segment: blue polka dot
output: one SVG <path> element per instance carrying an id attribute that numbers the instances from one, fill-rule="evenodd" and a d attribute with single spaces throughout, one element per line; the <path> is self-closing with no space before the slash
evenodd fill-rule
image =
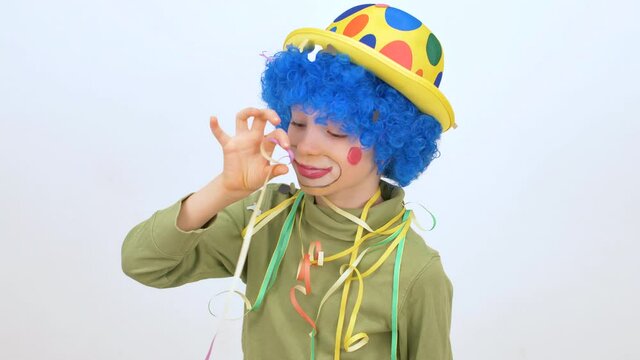
<path id="1" fill-rule="evenodd" d="M 443 72 L 440 72 L 437 76 L 435 80 L 434 85 L 437 87 L 439 87 L 443 74 Z"/>
<path id="2" fill-rule="evenodd" d="M 413 30 L 418 28 L 422 25 L 421 21 L 417 19 L 411 15 L 401 10 L 392 7 L 388 7 L 385 12 L 385 19 L 388 24 L 392 27 L 398 30 L 404 31 L 408 31 Z"/>
<path id="3" fill-rule="evenodd" d="M 375 49 L 376 41 L 376 37 L 372 34 L 367 34 L 360 39 L 360 43 L 361 42 L 365 44 L 374 49 Z"/>
<path id="4" fill-rule="evenodd" d="M 338 27 L 333 26 L 335 27 L 333 27 L 328 31 L 335 32 L 336 32 L 337 28 Z"/>
<path id="5" fill-rule="evenodd" d="M 351 8 L 343 13 L 334 20 L 334 22 L 337 22 L 365 8 L 374 5 L 372 4 L 362 4 L 364 5 L 359 5 Z"/>

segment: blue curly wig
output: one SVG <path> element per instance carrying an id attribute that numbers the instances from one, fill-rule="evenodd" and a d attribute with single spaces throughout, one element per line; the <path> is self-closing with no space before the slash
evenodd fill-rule
<path id="1" fill-rule="evenodd" d="M 353 138 L 357 138 L 365 149 L 373 147 L 375 161 L 380 175 L 396 182 L 401 186 L 405 186 L 418 177 L 439 154 L 437 143 L 442 132 L 441 124 L 431 116 L 423 113 L 403 95 L 363 67 L 351 63 L 348 55 L 318 51 L 313 62 L 307 57 L 314 49 L 307 49 L 302 52 L 290 45 L 286 50 L 276 53 L 268 62 L 261 78 L 262 98 L 270 108 L 277 112 L 282 121 L 278 126 L 286 131 L 289 127 L 292 106 L 300 105 L 306 113 L 310 114 L 317 110 L 320 114 L 314 122 L 325 125 L 329 119 L 339 124 L 342 130 Z"/>

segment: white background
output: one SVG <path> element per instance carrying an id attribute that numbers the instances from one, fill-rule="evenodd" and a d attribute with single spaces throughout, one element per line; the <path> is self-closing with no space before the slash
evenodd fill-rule
<path id="1" fill-rule="evenodd" d="M 0 312 L 0 359 L 203 359 L 214 329 L 205 306 L 211 294 L 225 287 L 224 280 L 207 280 L 168 290 L 150 289 L 126 277 L 120 269 L 120 248 L 125 235 L 136 224 L 190 192 L 198 190 L 221 170 L 221 152 L 208 127 L 209 115 L 218 115 L 227 131 L 232 131 L 235 112 L 246 106 L 264 106 L 259 96 L 259 79 L 265 63 L 260 51 L 278 52 L 287 33 L 299 27 L 323 27 L 356 2 L 264 1 L 259 2 L 163 1 L 3 1 L 0 10 L 0 240 L 2 245 Z M 445 268 L 455 287 L 451 337 L 455 359 L 639 359 L 640 317 L 639 245 L 640 183 L 639 39 L 638 6 L 630 1 L 486 1 L 392 2 L 425 22 L 442 42 L 446 63 L 441 88 L 455 109 L 459 128 L 443 134 L 440 157 L 406 190 L 410 201 L 420 202 L 436 214 L 439 223 L 424 239 L 441 253 Z M 239 328 L 226 333 L 239 337 Z M 428 224 L 428 214 L 417 213 Z"/>

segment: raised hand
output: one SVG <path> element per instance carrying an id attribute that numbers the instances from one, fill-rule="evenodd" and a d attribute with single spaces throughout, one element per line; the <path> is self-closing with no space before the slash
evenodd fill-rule
<path id="1" fill-rule="evenodd" d="M 210 120 L 210 127 L 213 134 L 221 146 L 224 154 L 224 164 L 221 176 L 223 186 L 228 191 L 250 193 L 262 187 L 271 167 L 275 167 L 271 173 L 270 178 L 288 173 L 287 165 L 271 165 L 261 154 L 260 147 L 263 142 L 266 152 L 271 156 L 275 147 L 274 143 L 265 139 L 274 137 L 284 149 L 288 149 L 290 144 L 287 133 L 281 129 L 276 129 L 268 134 L 264 134 L 267 121 L 276 126 L 282 121 L 274 110 L 268 109 L 247 108 L 240 111 L 236 116 L 236 133 L 233 137 L 226 134 L 219 125 L 217 117 L 212 116 Z M 249 128 L 248 119 L 253 116 L 252 128 Z"/>

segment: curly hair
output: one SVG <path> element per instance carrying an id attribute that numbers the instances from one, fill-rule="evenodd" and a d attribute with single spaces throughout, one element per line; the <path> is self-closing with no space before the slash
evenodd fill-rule
<path id="1" fill-rule="evenodd" d="M 405 186 L 418 177 L 439 154 L 437 146 L 442 130 L 440 123 L 433 117 L 423 113 L 402 94 L 364 68 L 352 63 L 346 54 L 318 51 L 313 61 L 308 58 L 313 49 L 306 49 L 301 52 L 293 45 L 275 54 L 267 63 L 261 78 L 262 98 L 270 108 L 277 112 L 282 121 L 278 126 L 286 131 L 289 127 L 292 106 L 299 105 L 307 113 L 320 112 L 315 122 L 324 125 L 330 120 L 340 125 L 342 130 L 353 138 L 357 138 L 365 149 L 373 147 L 374 159 L 380 175 L 396 182 L 401 186 Z"/>

